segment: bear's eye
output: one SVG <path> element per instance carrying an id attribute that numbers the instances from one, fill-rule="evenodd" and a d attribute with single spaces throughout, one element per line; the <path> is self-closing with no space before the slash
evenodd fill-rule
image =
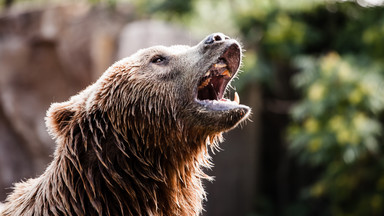
<path id="1" fill-rule="evenodd" d="M 166 57 L 158 55 L 154 56 L 151 60 L 151 63 L 157 64 L 161 64 L 166 62 L 167 58 L 166 60 Z"/>

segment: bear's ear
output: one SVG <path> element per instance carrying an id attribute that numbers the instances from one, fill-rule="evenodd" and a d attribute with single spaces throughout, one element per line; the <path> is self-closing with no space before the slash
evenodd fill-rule
<path id="1" fill-rule="evenodd" d="M 46 119 L 45 117 L 46 125 L 50 134 L 56 138 L 61 135 L 63 135 L 68 127 L 67 127 L 70 123 L 71 122 L 74 115 L 75 115 L 75 111 L 72 109 L 71 102 L 67 102 L 59 103 L 55 103 L 51 104 L 50 108 L 48 109 Z"/>

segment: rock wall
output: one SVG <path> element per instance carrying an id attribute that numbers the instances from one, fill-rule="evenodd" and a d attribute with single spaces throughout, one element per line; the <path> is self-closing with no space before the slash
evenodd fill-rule
<path id="1" fill-rule="evenodd" d="M 84 5 L 69 5 L 71 6 L 50 7 L 43 9 L 25 10 L 21 12 L 7 11 L 0 15 L 0 154 L 0 200 L 4 199 L 12 183 L 24 178 L 33 177 L 42 173 L 51 159 L 50 157 L 55 147 L 54 143 L 46 131 L 44 120 L 46 110 L 52 102 L 63 101 L 83 88 L 97 78 L 115 59 L 118 36 L 123 25 L 129 20 L 121 14 L 117 14 L 101 8 L 94 8 Z"/>

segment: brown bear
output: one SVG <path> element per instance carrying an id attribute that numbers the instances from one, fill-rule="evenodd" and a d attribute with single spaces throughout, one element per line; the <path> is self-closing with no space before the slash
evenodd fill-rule
<path id="1" fill-rule="evenodd" d="M 65 102 L 52 104 L 47 113 L 46 122 L 49 132 L 56 140 L 57 146 L 52 163 L 40 177 L 16 184 L 13 193 L 9 195 L 0 215 L 135 215 L 199 215 L 202 210 L 202 201 L 206 198 L 201 179 L 211 179 L 203 172 L 202 168 L 211 166 L 207 148 L 211 147 L 215 148 L 222 139 L 222 133 L 233 128 L 248 117 L 251 108 L 238 104 L 238 96 L 232 101 L 223 97 L 228 85 L 236 74 L 241 63 L 242 51 L 238 42 L 220 33 L 214 33 L 193 47 L 177 45 L 169 47 L 157 46 L 141 50 L 129 57 L 121 60 L 112 65 L 96 82 Z"/>

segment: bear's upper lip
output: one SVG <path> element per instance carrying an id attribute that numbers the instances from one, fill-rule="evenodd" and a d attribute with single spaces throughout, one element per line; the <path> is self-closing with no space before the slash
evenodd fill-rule
<path id="1" fill-rule="evenodd" d="M 198 84 L 197 90 L 197 94 L 196 98 L 197 102 L 207 107 L 208 106 L 217 110 L 228 109 L 233 107 L 239 105 L 239 100 L 236 92 L 234 101 L 223 98 L 227 86 L 233 78 L 237 73 L 240 64 L 241 58 L 241 49 L 237 43 L 233 43 L 228 46 L 215 62 L 215 63 L 211 65 L 201 78 Z"/>

